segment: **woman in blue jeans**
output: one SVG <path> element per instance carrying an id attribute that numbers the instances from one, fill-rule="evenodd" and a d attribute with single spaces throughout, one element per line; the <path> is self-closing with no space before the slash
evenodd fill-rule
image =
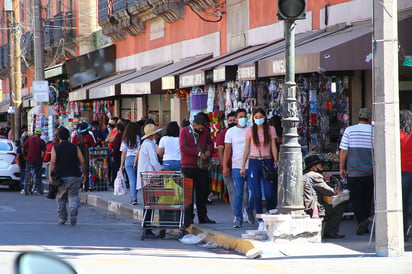
<path id="1" fill-rule="evenodd" d="M 137 197 L 136 178 L 137 172 L 134 166 L 135 157 L 138 151 L 140 144 L 140 137 L 139 135 L 140 129 L 136 123 L 129 123 L 126 128 L 123 134 L 120 150 L 122 152 L 121 157 L 121 162 L 120 169 L 125 168 L 129 181 L 130 186 L 131 200 L 130 205 L 137 205 Z"/>
<path id="2" fill-rule="evenodd" d="M 161 138 L 159 144 L 157 151 L 159 156 L 163 159 L 163 169 L 169 171 L 181 171 L 181 157 L 179 141 L 179 135 L 180 129 L 177 122 L 173 121 L 168 124 L 166 131 L 166 135 Z"/>
<path id="3" fill-rule="evenodd" d="M 277 180 L 273 181 L 270 181 L 263 178 L 262 165 L 269 167 L 277 166 L 278 156 L 276 141 L 277 135 L 274 127 L 270 126 L 267 121 L 266 113 L 262 108 L 258 108 L 253 111 L 253 126 L 246 131 L 246 141 L 240 174 L 245 177 L 245 167 L 247 159 L 249 159 L 249 164 L 248 171 L 250 178 L 252 193 L 256 214 L 260 214 L 263 213 L 262 202 L 262 185 L 266 203 L 266 210 L 268 211 L 276 208 L 277 204 Z"/>

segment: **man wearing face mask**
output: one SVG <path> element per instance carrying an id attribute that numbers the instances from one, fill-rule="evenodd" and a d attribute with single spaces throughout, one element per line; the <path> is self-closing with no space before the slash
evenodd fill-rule
<path id="1" fill-rule="evenodd" d="M 241 228 L 244 220 L 242 212 L 244 207 L 246 213 L 247 221 L 252 224 L 255 223 L 255 217 L 253 213 L 253 200 L 249 196 L 249 189 L 251 186 L 250 177 L 247 170 L 248 164 L 247 162 L 246 165 L 245 176 L 241 176 L 240 172 L 244 151 L 246 144 L 246 134 L 248 122 L 247 114 L 245 109 L 238 109 L 236 113 L 237 121 L 237 126 L 230 128 L 227 132 L 225 138 L 225 143 L 223 165 L 223 176 L 227 176 L 231 174 L 233 179 L 235 196 L 234 199 L 234 208 L 235 222 L 233 226 L 235 228 Z"/>
<path id="2" fill-rule="evenodd" d="M 227 114 L 227 119 L 228 127 L 221 131 L 218 136 L 216 140 L 216 144 L 218 149 L 219 159 L 222 165 L 222 169 L 223 169 L 224 157 L 225 142 L 225 137 L 228 130 L 233 127 L 236 126 L 236 113 L 233 111 Z M 223 180 L 226 186 L 228 192 L 229 198 L 229 202 L 233 212 L 234 210 L 234 185 L 233 180 L 231 174 L 232 173 L 228 171 L 227 176 L 223 174 Z M 232 165 L 230 158 L 228 164 L 230 170 Z"/>
<path id="3" fill-rule="evenodd" d="M 212 224 L 217 223 L 213 220 L 209 219 L 207 215 L 206 202 L 209 184 L 209 171 L 198 167 L 197 162 L 198 157 L 205 159 L 210 158 L 212 155 L 214 145 L 209 131 L 207 127 L 208 122 L 206 114 L 200 113 L 195 116 L 192 124 L 181 129 L 179 137 L 179 143 L 181 151 L 181 157 L 182 173 L 187 177 L 193 179 L 193 189 L 196 194 L 196 203 L 199 223 L 207 223 Z M 186 228 L 193 223 L 194 215 L 194 208 L 193 203 L 185 209 L 185 217 L 184 224 Z"/>
<path id="4" fill-rule="evenodd" d="M 346 206 L 345 202 L 334 207 L 324 202 L 323 196 L 332 196 L 336 194 L 334 189 L 325 182 L 330 180 L 330 174 L 323 175 L 323 166 L 321 160 L 317 154 L 309 154 L 305 159 L 305 168 L 303 178 L 305 180 L 304 189 L 304 204 L 306 212 L 313 217 L 313 209 L 317 206 L 319 214 L 318 212 L 319 217 L 324 217 L 323 238 L 342 238 L 346 236 L 338 233 L 340 225 Z"/>

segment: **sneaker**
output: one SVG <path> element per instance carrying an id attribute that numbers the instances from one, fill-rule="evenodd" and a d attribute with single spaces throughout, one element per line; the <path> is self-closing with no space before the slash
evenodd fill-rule
<path id="1" fill-rule="evenodd" d="M 20 192 L 20 194 L 25 195 L 25 190 L 23 188 Z"/>
<path id="2" fill-rule="evenodd" d="M 265 231 L 265 229 L 264 222 L 262 221 L 259 222 L 258 231 Z"/>
<path id="3" fill-rule="evenodd" d="M 256 220 L 255 216 L 253 212 L 253 210 L 249 210 L 245 209 L 246 213 L 247 221 L 249 224 L 255 224 Z"/>
<path id="4" fill-rule="evenodd" d="M 61 219 L 59 219 L 58 222 L 59 225 L 64 225 L 66 221 L 67 220 Z"/>
<path id="5" fill-rule="evenodd" d="M 137 199 L 132 199 L 130 203 L 132 205 L 137 205 Z"/>
<path id="6" fill-rule="evenodd" d="M 234 222 L 233 228 L 241 228 L 242 226 L 243 221 L 240 219 L 236 219 L 235 224 Z"/>
<path id="7" fill-rule="evenodd" d="M 71 208 L 70 211 L 70 224 L 74 226 L 75 224 L 76 226 L 77 220 L 77 211 L 73 208 Z"/>

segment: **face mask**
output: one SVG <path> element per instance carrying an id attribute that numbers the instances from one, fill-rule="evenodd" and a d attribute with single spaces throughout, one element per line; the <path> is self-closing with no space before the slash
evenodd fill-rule
<path id="1" fill-rule="evenodd" d="M 239 121 L 238 122 L 239 126 L 243 128 L 244 127 L 246 127 L 248 120 L 247 118 L 241 118 L 237 120 Z"/>
<path id="2" fill-rule="evenodd" d="M 255 119 L 254 122 L 256 125 L 260 126 L 264 124 L 265 120 L 265 118 L 260 118 L 262 119 Z"/>
<path id="3" fill-rule="evenodd" d="M 316 172 L 322 174 L 323 174 L 323 170 L 317 169 Z"/>
<path id="4" fill-rule="evenodd" d="M 115 126 L 115 124 L 109 124 L 110 129 L 111 128 L 114 128 Z"/>
<path id="5" fill-rule="evenodd" d="M 199 134 L 203 131 L 197 130 L 199 129 L 194 129 L 195 133 Z"/>
<path id="6" fill-rule="evenodd" d="M 235 125 L 236 127 L 236 123 L 229 123 L 228 126 L 230 128 L 234 127 Z"/>

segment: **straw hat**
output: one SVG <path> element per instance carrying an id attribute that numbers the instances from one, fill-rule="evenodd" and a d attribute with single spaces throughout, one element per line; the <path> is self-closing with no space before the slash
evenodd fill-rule
<path id="1" fill-rule="evenodd" d="M 144 127 L 144 131 L 145 135 L 142 138 L 142 140 L 161 131 L 163 129 L 161 128 L 156 128 L 158 127 L 152 124 L 148 124 Z"/>

